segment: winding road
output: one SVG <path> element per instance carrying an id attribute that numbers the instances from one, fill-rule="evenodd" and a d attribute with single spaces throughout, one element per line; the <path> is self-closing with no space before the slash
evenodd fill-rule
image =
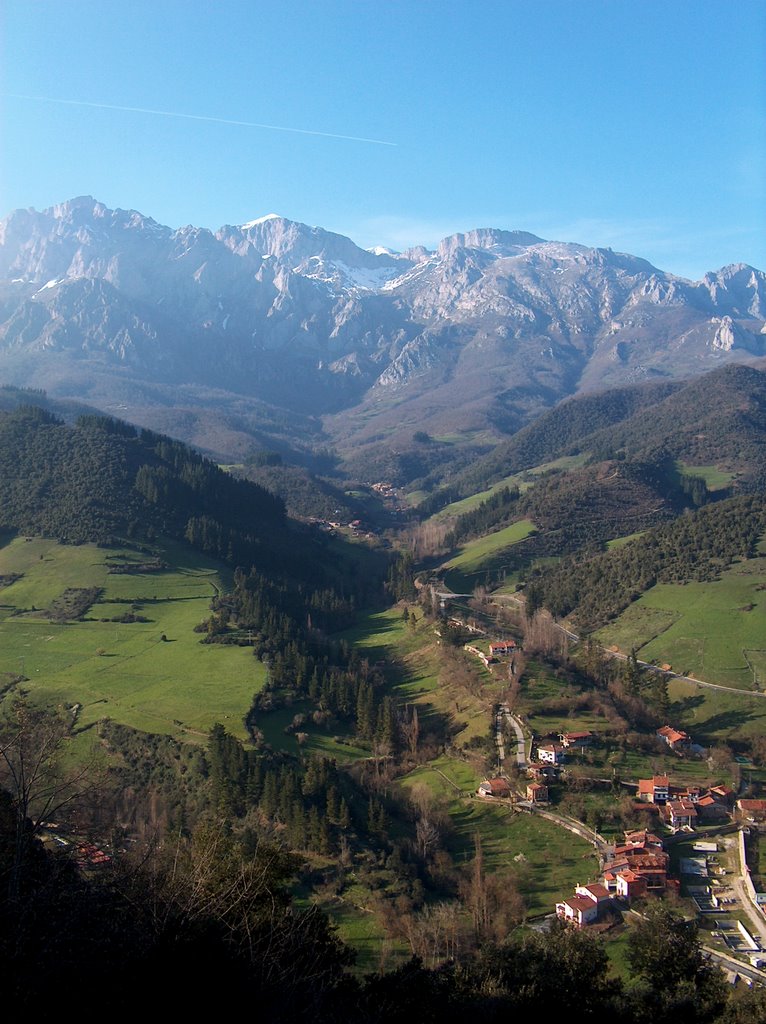
<path id="1" fill-rule="evenodd" d="M 501 704 L 496 714 L 496 740 L 499 760 L 501 765 L 505 759 L 505 752 L 503 728 L 503 719 L 510 723 L 515 732 L 517 740 L 516 760 L 519 770 L 523 771 L 527 767 L 526 748 L 524 733 L 518 720 L 512 713 L 510 707 L 506 704 Z"/>

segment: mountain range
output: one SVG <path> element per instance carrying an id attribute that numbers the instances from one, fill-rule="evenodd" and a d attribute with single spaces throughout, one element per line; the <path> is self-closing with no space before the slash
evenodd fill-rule
<path id="1" fill-rule="evenodd" d="M 44 388 L 53 396 L 86 401 L 138 423 L 166 431 L 221 455 L 240 455 L 256 446 L 334 446 L 357 457 L 384 438 L 392 448 L 407 446 L 416 431 L 486 440 L 513 432 L 564 397 L 604 387 L 692 377 L 727 362 L 758 362 L 766 353 L 766 274 L 742 263 L 725 267 L 695 283 L 662 271 L 638 257 L 572 243 L 548 241 L 526 232 L 483 228 L 444 238 L 434 252 L 420 246 L 403 253 L 362 249 L 347 237 L 273 215 L 215 231 L 189 226 L 174 231 L 135 211 L 111 210 L 87 196 L 41 211 L 17 210 L 0 224 L 0 383 Z"/>

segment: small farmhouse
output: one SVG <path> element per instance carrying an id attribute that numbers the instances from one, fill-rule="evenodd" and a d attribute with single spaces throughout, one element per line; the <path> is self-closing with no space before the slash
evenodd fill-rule
<path id="1" fill-rule="evenodd" d="M 537 756 L 539 761 L 556 765 L 561 764 L 565 759 L 564 747 L 559 743 L 549 743 L 551 744 L 539 745 L 537 748 Z"/>
<path id="2" fill-rule="evenodd" d="M 680 751 L 690 746 L 691 740 L 688 734 L 683 731 L 674 729 L 673 727 L 667 725 L 660 728 L 657 732 L 657 736 L 663 740 L 673 751 Z"/>
<path id="3" fill-rule="evenodd" d="M 556 914 L 579 929 L 598 920 L 598 904 L 588 897 L 574 896 L 565 901 L 556 904 Z"/>
<path id="4" fill-rule="evenodd" d="M 485 797 L 506 798 L 510 796 L 510 787 L 508 781 L 502 778 L 492 778 L 482 782 L 478 788 L 478 794 Z"/>
<path id="5" fill-rule="evenodd" d="M 641 779 L 638 783 L 638 799 L 643 802 L 661 804 L 665 804 L 669 798 L 669 781 L 667 776 L 655 776 L 650 779 Z"/>
<path id="6" fill-rule="evenodd" d="M 610 894 L 604 886 L 598 883 L 587 885 L 576 885 L 575 896 L 556 904 L 556 912 L 559 917 L 578 928 L 594 923 L 601 917 L 603 912 L 610 902 Z"/>
<path id="7" fill-rule="evenodd" d="M 544 784 L 535 782 L 528 785 L 526 791 L 527 800 L 533 803 L 544 802 L 548 802 L 548 788 Z"/>
<path id="8" fill-rule="evenodd" d="M 579 731 L 560 734 L 559 739 L 564 748 L 568 748 L 581 749 L 591 745 L 593 741 L 593 734 L 588 731 Z"/>
<path id="9" fill-rule="evenodd" d="M 517 647 L 515 641 L 511 640 L 504 641 L 490 642 L 489 649 L 490 657 L 494 657 L 507 656 L 513 654 Z"/>

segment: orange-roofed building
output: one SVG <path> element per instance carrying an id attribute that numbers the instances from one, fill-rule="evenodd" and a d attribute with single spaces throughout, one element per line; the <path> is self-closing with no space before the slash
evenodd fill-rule
<path id="1" fill-rule="evenodd" d="M 667 776 L 656 776 L 650 779 L 640 779 L 638 783 L 638 799 L 643 802 L 662 804 L 666 803 L 669 798 L 669 781 Z"/>
<path id="2" fill-rule="evenodd" d="M 657 731 L 657 736 L 664 740 L 671 749 L 676 750 L 689 745 L 691 741 L 689 735 L 685 732 L 681 730 L 677 730 L 670 726 L 664 726 Z"/>

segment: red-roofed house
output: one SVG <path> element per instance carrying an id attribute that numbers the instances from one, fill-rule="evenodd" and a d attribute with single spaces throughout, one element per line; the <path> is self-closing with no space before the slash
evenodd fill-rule
<path id="1" fill-rule="evenodd" d="M 506 798 L 510 796 L 510 787 L 508 781 L 502 778 L 494 778 L 483 781 L 478 788 L 479 795 L 489 797 L 502 798 Z"/>
<path id="2" fill-rule="evenodd" d="M 640 779 L 638 785 L 638 799 L 644 802 L 660 804 L 666 803 L 669 798 L 669 781 L 667 776 L 656 776 L 651 779 Z"/>
<path id="3" fill-rule="evenodd" d="M 489 648 L 490 656 L 492 657 L 505 656 L 514 653 L 517 647 L 515 641 L 511 640 L 506 641 L 490 642 Z"/>
<path id="4" fill-rule="evenodd" d="M 592 883 L 588 885 L 577 885 L 575 891 L 576 895 L 591 899 L 598 905 L 602 905 L 610 900 L 610 893 L 606 887 L 600 883 Z"/>
<path id="5" fill-rule="evenodd" d="M 746 819 L 752 821 L 761 821 L 766 820 L 766 800 L 760 799 L 741 799 L 736 802 L 737 808 Z"/>
<path id="6" fill-rule="evenodd" d="M 597 920 L 599 913 L 598 903 L 588 896 L 575 896 L 556 904 L 556 912 L 558 916 L 580 928 Z"/>
<path id="7" fill-rule="evenodd" d="M 719 800 L 730 807 L 734 804 L 735 793 L 733 789 L 725 785 L 711 787 L 709 793 L 714 799 Z"/>
<path id="8" fill-rule="evenodd" d="M 724 803 L 715 799 L 712 795 L 708 794 L 697 801 L 696 808 L 699 819 L 704 822 L 717 822 L 726 820 L 729 816 L 729 811 Z"/>
<path id="9" fill-rule="evenodd" d="M 686 799 L 680 800 L 671 800 L 665 805 L 664 812 L 666 820 L 670 827 L 677 830 L 683 827 L 693 827 L 697 819 L 697 811 L 694 803 L 690 800 Z"/>
<path id="10" fill-rule="evenodd" d="M 678 750 L 689 745 L 691 741 L 689 735 L 685 732 L 669 726 L 664 726 L 657 731 L 657 736 L 664 740 L 669 747 L 674 750 Z"/>
<path id="11" fill-rule="evenodd" d="M 646 850 L 662 850 L 662 842 L 659 837 L 643 828 L 642 830 L 625 830 L 624 837 L 625 846 L 634 848 L 640 847 Z"/>
<path id="12" fill-rule="evenodd" d="M 576 748 L 580 749 L 590 745 L 593 740 L 593 734 L 588 731 L 582 731 L 578 732 L 571 732 L 558 735 L 560 740 L 564 748 Z"/>
<path id="13" fill-rule="evenodd" d="M 640 898 L 646 895 L 647 888 L 645 879 L 631 869 L 626 869 L 616 874 L 616 893 L 626 899 L 630 902 L 636 898 Z"/>

